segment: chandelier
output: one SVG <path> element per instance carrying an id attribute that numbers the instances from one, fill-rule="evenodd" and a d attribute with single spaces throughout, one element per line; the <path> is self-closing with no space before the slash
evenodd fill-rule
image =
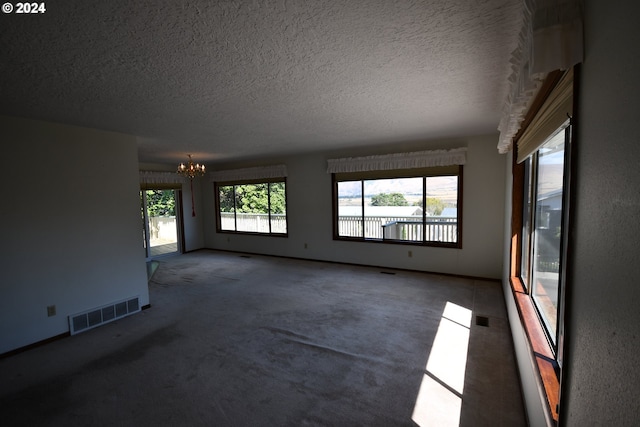
<path id="1" fill-rule="evenodd" d="M 190 154 L 188 154 L 189 160 L 187 164 L 182 163 L 178 166 L 177 173 L 190 179 L 192 179 L 197 176 L 198 177 L 205 175 L 205 165 L 195 164 L 194 163 Z"/>

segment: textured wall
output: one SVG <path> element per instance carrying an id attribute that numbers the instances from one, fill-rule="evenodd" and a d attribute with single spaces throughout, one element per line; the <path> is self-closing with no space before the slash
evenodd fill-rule
<path id="1" fill-rule="evenodd" d="M 138 169 L 135 138 L 124 135 L 0 116 L 0 133 L 3 143 L 3 164 L 0 170 L 0 182 L 3 200 L 0 211 L 0 233 L 2 240 L 0 263 L 0 354 L 68 331 L 68 315 L 137 295 L 142 305 L 149 303 L 144 257 L 141 238 Z M 48 318 L 46 307 L 56 304 L 57 314 Z"/>
<path id="2" fill-rule="evenodd" d="M 570 285 L 569 338 L 567 352 L 567 381 L 563 393 L 565 424 L 572 426 L 599 425 L 637 425 L 640 420 L 640 407 L 637 400 L 640 381 L 640 287 L 637 280 L 640 275 L 640 243 L 640 143 L 638 133 L 638 112 L 640 108 L 640 86 L 637 79 L 640 57 L 635 44 L 640 38 L 640 29 L 636 19 L 640 12 L 638 3 L 627 1 L 625 7 L 614 7 L 602 2 L 588 2 L 586 6 L 586 45 L 580 106 L 579 144 L 576 148 L 577 159 L 576 194 L 573 252 L 574 272 Z"/>

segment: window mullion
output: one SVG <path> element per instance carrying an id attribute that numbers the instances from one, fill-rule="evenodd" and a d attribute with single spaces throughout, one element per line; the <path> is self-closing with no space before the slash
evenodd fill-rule
<path id="1" fill-rule="evenodd" d="M 533 270 L 535 267 L 535 241 L 536 235 L 535 231 L 537 218 L 536 212 L 538 208 L 537 199 L 538 158 L 537 151 L 531 157 L 530 163 L 531 169 L 530 179 L 531 181 L 529 189 L 531 203 L 529 215 L 528 242 L 527 254 L 528 260 L 527 277 L 527 293 L 529 297 L 534 305 L 533 296 Z"/>
<path id="2" fill-rule="evenodd" d="M 364 180 L 361 180 L 361 209 L 362 237 L 364 240 L 366 235 L 365 230 L 365 197 L 364 184 Z"/>
<path id="3" fill-rule="evenodd" d="M 268 225 L 269 233 L 273 232 L 272 231 L 271 212 L 271 183 L 267 183 L 267 201 Z"/>
<path id="4" fill-rule="evenodd" d="M 528 190 L 531 203 L 529 215 L 528 242 L 527 255 L 528 259 L 527 278 L 527 292 L 532 299 L 531 291 L 534 284 L 532 283 L 533 275 L 533 269 L 535 265 L 535 255 L 534 251 L 535 245 L 535 230 L 537 218 L 536 212 L 538 207 L 537 201 L 538 169 L 538 155 L 537 152 L 532 155 L 530 163 L 531 167 L 530 181 L 530 186 Z"/>
<path id="5" fill-rule="evenodd" d="M 422 200 L 422 220 L 423 224 L 422 229 L 422 242 L 426 242 L 427 240 L 426 231 L 427 233 L 427 226 L 426 222 L 427 212 L 427 204 L 426 200 L 427 194 L 426 177 L 422 177 L 423 181 L 423 187 L 422 191 L 423 195 Z"/>
<path id="6" fill-rule="evenodd" d="M 237 226 L 237 203 L 236 185 L 233 185 L 233 192 L 234 220 L 234 231 L 237 231 L 238 227 Z"/>

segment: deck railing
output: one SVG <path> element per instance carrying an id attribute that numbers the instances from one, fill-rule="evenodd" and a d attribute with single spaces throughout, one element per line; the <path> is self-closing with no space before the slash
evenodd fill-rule
<path id="1" fill-rule="evenodd" d="M 418 241 L 422 240 L 423 222 L 407 221 L 394 221 L 383 225 L 383 239 Z M 440 218 L 437 220 L 430 220 L 425 222 L 424 225 L 426 228 L 425 241 L 453 243 L 457 242 L 457 223 L 454 217 L 452 222 L 449 218 Z"/>
<path id="2" fill-rule="evenodd" d="M 263 233 L 269 233 L 269 215 L 257 213 L 237 213 L 234 219 L 234 213 L 220 213 L 221 219 L 221 229 L 224 230 Z M 271 214 L 271 233 L 287 233 L 286 214 Z"/>
<path id="3" fill-rule="evenodd" d="M 365 238 L 416 241 L 422 241 L 423 230 L 426 226 L 426 240 L 451 243 L 457 242 L 457 217 L 427 217 L 427 221 L 423 224 L 421 216 L 403 217 L 373 216 L 365 216 L 363 222 L 363 216 L 340 216 L 338 223 L 338 234 L 342 237 L 362 237 L 363 229 Z"/>
<path id="4" fill-rule="evenodd" d="M 401 217 L 377 216 L 364 216 L 364 224 L 362 216 L 340 216 L 338 223 L 338 234 L 342 237 L 362 237 L 364 228 L 364 237 L 372 239 L 402 240 L 409 241 L 422 241 L 423 230 L 426 226 L 426 240 L 451 243 L 455 243 L 457 239 L 457 217 L 427 217 L 427 221 L 423 224 L 421 216 Z M 264 233 L 269 233 L 269 214 L 243 213 L 221 213 L 221 230 Z M 287 233 L 286 214 L 271 214 L 271 233 Z"/>

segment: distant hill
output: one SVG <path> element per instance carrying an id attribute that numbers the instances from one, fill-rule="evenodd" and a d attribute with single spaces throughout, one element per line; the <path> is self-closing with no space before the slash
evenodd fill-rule
<path id="1" fill-rule="evenodd" d="M 422 193 L 422 178 L 398 178 L 396 179 L 386 179 L 367 181 L 365 183 L 365 188 L 366 196 L 370 196 L 385 193 L 394 193 L 396 192 L 404 194 L 408 200 L 416 198 L 410 196 L 420 196 Z M 456 202 L 457 181 L 457 177 L 438 177 L 433 179 L 429 179 L 427 185 L 427 197 L 436 197 L 447 202 Z M 358 182 L 340 184 L 340 198 L 352 198 L 360 196 L 361 188 L 359 180 Z"/>

